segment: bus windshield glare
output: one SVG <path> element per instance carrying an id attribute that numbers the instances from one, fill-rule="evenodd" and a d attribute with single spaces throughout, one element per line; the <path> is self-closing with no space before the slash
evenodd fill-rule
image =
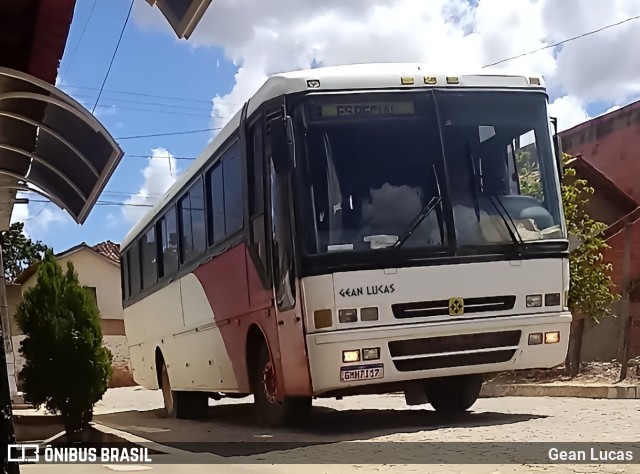
<path id="1" fill-rule="evenodd" d="M 534 92 L 466 91 L 432 91 L 411 93 L 375 93 L 309 96 L 296 110 L 294 118 L 298 175 L 297 203 L 305 253 L 314 254 L 343 251 L 365 251 L 394 248 L 408 248 L 436 251 L 454 247 L 461 248 L 514 245 L 565 238 L 561 218 L 559 185 L 549 129 L 546 95 Z"/>

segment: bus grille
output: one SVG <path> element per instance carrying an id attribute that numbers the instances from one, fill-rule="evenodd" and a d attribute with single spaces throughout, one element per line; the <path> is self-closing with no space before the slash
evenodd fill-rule
<path id="1" fill-rule="evenodd" d="M 521 336 L 521 331 L 508 331 L 472 334 L 414 339 L 388 342 L 388 347 L 396 369 L 400 372 L 467 366 L 504 362 L 509 361 L 515 355 Z"/>
<path id="2" fill-rule="evenodd" d="M 398 303 L 391 306 L 394 317 L 398 319 L 439 316 L 449 316 L 449 300 L 434 300 L 430 301 L 403 303 Z M 478 297 L 464 299 L 464 314 L 481 313 L 487 312 L 506 311 L 513 309 L 515 305 L 516 299 L 516 295 L 506 295 L 504 296 Z"/>

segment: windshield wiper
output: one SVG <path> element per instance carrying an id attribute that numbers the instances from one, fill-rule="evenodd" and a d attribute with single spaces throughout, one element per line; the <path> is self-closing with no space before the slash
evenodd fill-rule
<path id="1" fill-rule="evenodd" d="M 498 197 L 495 198 L 504 212 L 504 216 L 498 207 L 495 203 L 492 196 L 488 195 L 489 200 L 496 210 L 498 214 L 504 223 L 506 227 L 512 241 L 519 246 L 521 246 L 525 243 L 522 239 L 512 218 L 503 204 Z M 513 227 L 513 229 L 509 226 L 509 222 Z"/>
<path id="2" fill-rule="evenodd" d="M 403 236 L 398 240 L 394 246 L 394 248 L 398 248 L 404 244 L 411 236 L 424 219 L 435 209 L 442 199 L 440 185 L 435 165 L 432 165 L 436 189 L 436 195 L 425 204 L 413 220 L 412 220 Z"/>
<path id="3" fill-rule="evenodd" d="M 471 182 L 471 187 L 472 195 L 474 202 L 474 208 L 475 212 L 478 222 L 480 221 L 480 208 L 479 189 L 478 180 L 473 157 L 470 145 L 468 140 L 466 143 L 467 152 L 467 156 L 470 169 L 472 184 Z"/>
<path id="4" fill-rule="evenodd" d="M 519 246 L 523 245 L 523 241 L 512 218 L 500 200 L 496 198 L 507 217 L 505 217 L 494 201 L 491 195 L 486 195 L 505 225 L 506 228 L 513 243 Z M 470 144 L 467 140 L 467 155 L 473 180 L 472 189 L 476 215 L 480 222 L 480 188 L 478 182 L 478 178 Z M 511 228 L 509 224 L 513 225 L 513 229 Z"/>

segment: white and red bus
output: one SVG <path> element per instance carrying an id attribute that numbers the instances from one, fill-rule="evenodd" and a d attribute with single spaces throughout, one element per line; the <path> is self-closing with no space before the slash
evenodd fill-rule
<path id="1" fill-rule="evenodd" d="M 168 415 L 197 418 L 206 410 L 209 398 L 253 396 L 258 415 L 271 426 L 304 420 L 314 398 L 404 391 L 409 404 L 429 403 L 440 412 L 466 411 L 477 399 L 485 373 L 528 368 L 547 368 L 562 363 L 566 354 L 571 316 L 567 306 L 569 243 L 561 205 L 560 164 L 544 83 L 538 77 L 495 75 L 432 76 L 427 67 L 414 64 L 374 64 L 312 69 L 276 75 L 268 79 L 157 204 L 130 232 L 121 245 L 125 324 L 135 381 L 150 389 L 162 389 Z"/>

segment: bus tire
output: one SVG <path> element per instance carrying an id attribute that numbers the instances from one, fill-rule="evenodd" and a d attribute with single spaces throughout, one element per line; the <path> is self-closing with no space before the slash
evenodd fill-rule
<path id="1" fill-rule="evenodd" d="M 276 399 L 277 392 L 275 368 L 266 344 L 262 344 L 258 357 L 255 373 L 252 374 L 254 391 L 254 405 L 257 417 L 260 421 L 271 427 L 279 427 L 303 424 L 309 417 L 312 404 L 311 397 L 287 397 L 279 403 Z"/>
<path id="2" fill-rule="evenodd" d="M 204 417 L 206 413 L 208 405 L 208 394 L 204 392 L 175 391 L 171 389 L 167 368 L 165 363 L 163 362 L 161 370 L 161 386 L 166 415 L 171 418 L 182 419 L 198 419 Z"/>
<path id="3" fill-rule="evenodd" d="M 465 412 L 477 401 L 482 387 L 483 379 L 483 374 L 473 374 L 470 375 L 446 377 L 435 379 L 428 381 L 425 390 L 428 401 L 437 412 L 454 414 Z"/>

